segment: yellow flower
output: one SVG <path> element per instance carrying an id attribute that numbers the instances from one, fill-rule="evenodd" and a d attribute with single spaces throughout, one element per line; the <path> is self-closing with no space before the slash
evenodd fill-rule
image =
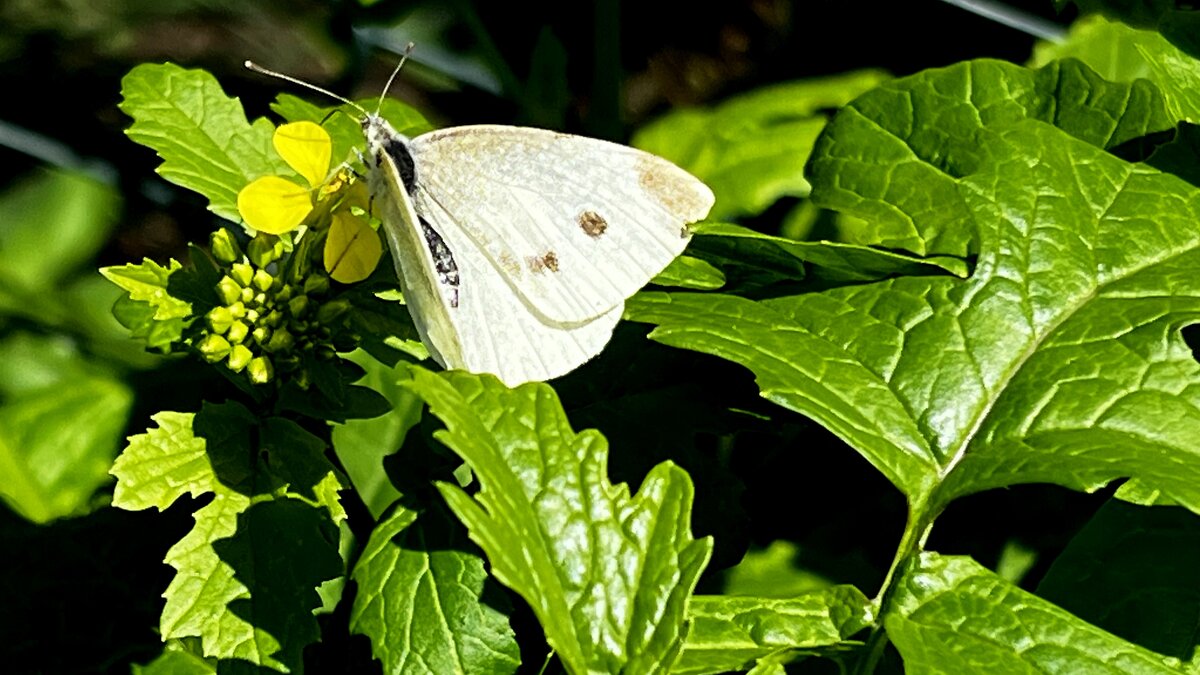
<path id="1" fill-rule="evenodd" d="M 332 148 L 331 138 L 322 127 L 312 122 L 303 121 L 283 125 L 277 128 L 273 137 L 274 147 L 283 160 L 309 183 L 307 188 L 281 176 L 267 176 L 256 179 L 244 187 L 238 194 L 238 209 L 244 221 L 257 231 L 278 235 L 297 228 L 312 210 L 316 192 L 324 183 L 329 171 Z"/>

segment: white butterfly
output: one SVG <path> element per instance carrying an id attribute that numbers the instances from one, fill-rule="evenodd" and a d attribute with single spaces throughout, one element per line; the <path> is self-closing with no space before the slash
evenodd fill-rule
<path id="1" fill-rule="evenodd" d="M 490 125 L 452 127 L 407 139 L 380 116 L 360 109 L 367 150 L 368 177 L 373 205 L 381 219 L 412 320 L 433 357 L 446 368 L 492 373 L 509 386 L 561 376 L 602 351 L 623 311 L 623 303 L 683 251 L 690 237 L 687 224 L 705 218 L 715 200 L 708 186 L 668 161 L 640 150 L 600 140 L 526 127 Z"/>

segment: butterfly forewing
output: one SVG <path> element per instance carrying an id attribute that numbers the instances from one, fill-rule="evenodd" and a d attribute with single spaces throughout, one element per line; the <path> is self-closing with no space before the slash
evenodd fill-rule
<path id="1" fill-rule="evenodd" d="M 530 310 L 476 243 L 465 234 L 465 226 L 442 218 L 431 218 L 415 209 L 404 184 L 413 180 L 408 176 L 407 149 L 391 129 L 381 125 L 367 129 L 370 154 L 370 183 L 409 309 L 424 343 L 442 366 L 495 374 L 510 387 L 531 380 L 546 380 L 569 372 L 602 350 L 621 315 L 620 303 L 590 320 L 570 325 L 546 321 Z"/>
<path id="2" fill-rule="evenodd" d="M 410 144 L 418 175 L 414 197 L 417 211 L 438 229 L 458 228 L 477 247 L 526 306 L 552 324 L 578 324 L 606 315 L 644 285 L 682 251 L 688 242 L 687 224 L 705 218 L 714 200 L 706 185 L 669 162 L 639 150 L 599 140 L 531 128 L 483 125 L 451 128 L 419 136 Z"/>

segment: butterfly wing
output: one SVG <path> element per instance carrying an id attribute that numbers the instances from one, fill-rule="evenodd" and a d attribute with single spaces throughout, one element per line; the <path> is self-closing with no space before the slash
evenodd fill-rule
<path id="1" fill-rule="evenodd" d="M 576 324 L 549 323 L 530 311 L 478 246 L 464 234 L 463 226 L 443 219 L 421 220 L 408 194 L 396 157 L 380 144 L 373 144 L 369 178 L 374 207 L 380 216 L 410 313 L 421 337 L 435 359 L 445 367 L 493 373 L 509 386 L 556 377 L 576 368 L 603 349 L 622 313 L 620 304 L 590 320 Z"/>
<path id="2" fill-rule="evenodd" d="M 416 168 L 415 209 L 432 223 L 454 224 L 485 257 L 527 306 L 551 323 L 581 323 L 610 313 L 682 252 L 689 239 L 686 224 L 705 218 L 714 201 L 713 193 L 696 178 L 662 158 L 632 148 L 600 140 L 525 127 L 482 125 L 443 129 L 414 138 L 410 147 Z"/>

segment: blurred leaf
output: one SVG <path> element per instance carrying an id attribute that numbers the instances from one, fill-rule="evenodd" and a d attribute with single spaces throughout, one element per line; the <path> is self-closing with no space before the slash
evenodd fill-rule
<path id="1" fill-rule="evenodd" d="M 55 171 L 39 171 L 0 194 L 0 286 L 12 284 L 30 292 L 52 288 L 64 277 L 92 258 L 107 239 L 117 217 L 120 202 L 117 194 L 108 187 L 80 174 Z"/>
<path id="2" fill-rule="evenodd" d="M 514 673 L 520 663 L 520 653 L 505 613 L 483 599 L 487 577 L 481 555 L 461 535 L 461 528 L 443 508 L 420 513 L 400 507 L 376 526 L 352 575 L 359 586 L 351 616 L 350 630 L 371 637 L 374 656 L 383 662 L 385 673 L 427 673 L 431 675 L 446 673 Z"/>
<path id="3" fill-rule="evenodd" d="M 711 552 L 711 539 L 693 540 L 689 530 L 693 492 L 687 474 L 667 461 L 650 471 L 637 495 L 631 498 L 626 485 L 611 485 L 606 478 L 607 444 L 596 431 L 573 432 L 551 387 L 535 382 L 510 391 L 495 378 L 453 371 L 436 375 L 414 366 L 410 385 L 448 427 L 434 435 L 468 462 L 481 487 L 473 497 L 450 483 L 438 485 L 444 497 L 488 556 L 494 577 L 526 598 L 541 622 L 548 642 L 569 672 L 650 672 L 670 666 L 683 646 L 686 602 Z"/>
<path id="4" fill-rule="evenodd" d="M 162 654 L 146 665 L 132 665 L 131 670 L 132 675 L 216 675 L 217 669 L 215 665 L 197 654 L 192 653 L 182 646 L 180 641 L 172 640 L 167 642 Z"/>
<path id="5" fill-rule="evenodd" d="M 529 75 L 523 91 L 524 115 L 522 122 L 532 126 L 550 129 L 561 129 L 565 127 L 567 109 L 570 104 L 567 67 L 568 55 L 564 46 L 549 27 L 543 27 L 539 33 L 531 53 Z"/>
<path id="6" fill-rule="evenodd" d="M 1106 630 L 1156 652 L 1189 661 L 1197 648 L 1197 618 L 1200 614 L 1200 519 L 1182 508 L 1136 506 L 1113 500 L 1106 504 L 1076 536 L 1047 572 L 1036 592 L 1041 597 Z"/>
<path id="7" fill-rule="evenodd" d="M 766 549 L 748 551 L 739 564 L 725 571 L 724 593 L 730 596 L 757 596 L 767 598 L 787 598 L 823 589 L 831 585 L 829 580 L 817 574 L 797 567 L 796 562 L 799 550 L 795 543 L 785 540 L 775 540 Z"/>
<path id="8" fill-rule="evenodd" d="M 242 222 L 237 207 L 237 193 L 254 179 L 268 175 L 295 175 L 273 149 L 272 140 L 274 125 L 261 118 L 249 124 L 239 101 L 226 95 L 215 78 L 204 70 L 183 68 L 171 63 L 138 65 L 123 78 L 121 110 L 135 120 L 126 133 L 135 141 L 154 149 L 163 160 L 156 172 L 171 182 L 199 193 L 209 200 L 209 210 L 233 222 Z"/>
<path id="9" fill-rule="evenodd" d="M 316 587 L 344 572 L 336 524 L 346 517 L 336 495 L 342 484 L 323 454 L 323 443 L 293 423 L 279 418 L 259 419 L 237 404 L 207 405 L 198 416 L 164 412 L 155 417 L 161 426 L 134 438 L 111 471 L 119 478 L 113 505 L 133 510 L 165 507 L 184 494 L 215 493 L 212 501 L 194 514 L 196 526 L 168 552 L 165 561 L 178 571 L 166 592 L 160 630 L 164 638 L 200 637 L 205 657 L 243 660 L 284 673 L 299 668 L 302 648 L 320 637 L 313 612 L 323 605 Z"/>
<path id="10" fill-rule="evenodd" d="M 631 140 L 634 146 L 671 160 L 708 184 L 718 198 L 708 218 L 721 220 L 760 213 L 783 196 L 807 197 L 811 187 L 804 176 L 804 166 L 817 136 L 825 126 L 827 110 L 837 108 L 884 81 L 887 76 L 877 71 L 860 71 L 832 77 L 775 85 L 730 100 L 710 110 L 686 109 L 676 110 L 639 130 Z"/>
<path id="11" fill-rule="evenodd" d="M 1194 5 L 1176 0 L 1054 0 L 1060 10 L 1070 3 L 1077 5 L 1083 14 L 1097 12 L 1133 25 L 1155 29 L 1180 49 L 1200 59 L 1200 13 Z"/>
<path id="12" fill-rule="evenodd" d="M 119 446 L 133 397 L 128 387 L 119 381 L 100 377 L 88 377 L 30 392 L 6 401 L 0 408 L 0 498 L 18 513 L 34 522 L 41 523 L 82 512 L 96 491 L 109 480 L 108 469 Z"/>
<path id="13" fill-rule="evenodd" d="M 1200 52 L 1190 56 L 1171 43 L 1160 33 L 1149 30 L 1139 30 L 1123 24 L 1109 21 L 1098 14 L 1075 21 L 1065 42 L 1043 42 L 1036 45 L 1030 65 L 1038 68 L 1056 59 L 1077 58 L 1108 80 L 1130 82 L 1137 78 L 1147 78 L 1159 88 L 1174 119 L 1200 123 Z"/>
<path id="14" fill-rule="evenodd" d="M 1194 439 L 1200 436 L 1200 368 L 1177 329 L 1200 313 L 1197 265 L 1200 191 L 1169 175 L 1126 162 L 1044 124 L 1029 121 L 975 139 L 981 154 L 993 159 L 961 182 L 961 203 L 980 229 L 981 253 L 972 279 L 909 277 L 759 301 L 718 294 L 640 293 L 627 303 L 627 316 L 659 325 L 650 337 L 668 344 L 722 356 L 753 369 L 764 397 L 816 420 L 853 446 L 908 496 L 927 518 L 957 496 L 1019 483 L 1049 482 L 1088 491 L 1124 476 L 1200 512 L 1200 464 Z"/>
<path id="15" fill-rule="evenodd" d="M 904 570 L 883 620 L 888 634 L 903 658 L 906 672 L 954 674 L 980 672 L 1009 673 L 1077 672 L 1098 673 L 1180 673 L 1166 658 L 1106 633 L 1061 609 L 1006 582 L 968 558 L 923 553 Z"/>
<path id="16" fill-rule="evenodd" d="M 843 108 L 817 143 L 810 165 L 816 203 L 860 218 L 866 227 L 854 240 L 926 254 L 965 256 L 978 250 L 972 213 L 958 187 L 959 180 L 990 160 L 986 153 L 992 146 L 980 142 L 983 130 L 1030 119 L 1050 123 L 1074 137 L 1101 148 L 1111 148 L 1151 132 L 1169 129 L 1175 124 L 1158 89 L 1142 79 L 1129 84 L 1108 83 L 1078 61 L 1055 62 L 1037 71 L 997 61 L 976 60 L 930 70 L 886 83 Z"/>
<path id="17" fill-rule="evenodd" d="M 689 605 L 688 615 L 693 623 L 681 657 L 670 672 L 679 675 L 699 675 L 749 669 L 760 660 L 785 662 L 796 656 L 861 645 L 848 639 L 869 626 L 872 618 L 869 600 L 853 586 L 837 586 L 787 599 L 723 596 L 695 596 Z"/>

